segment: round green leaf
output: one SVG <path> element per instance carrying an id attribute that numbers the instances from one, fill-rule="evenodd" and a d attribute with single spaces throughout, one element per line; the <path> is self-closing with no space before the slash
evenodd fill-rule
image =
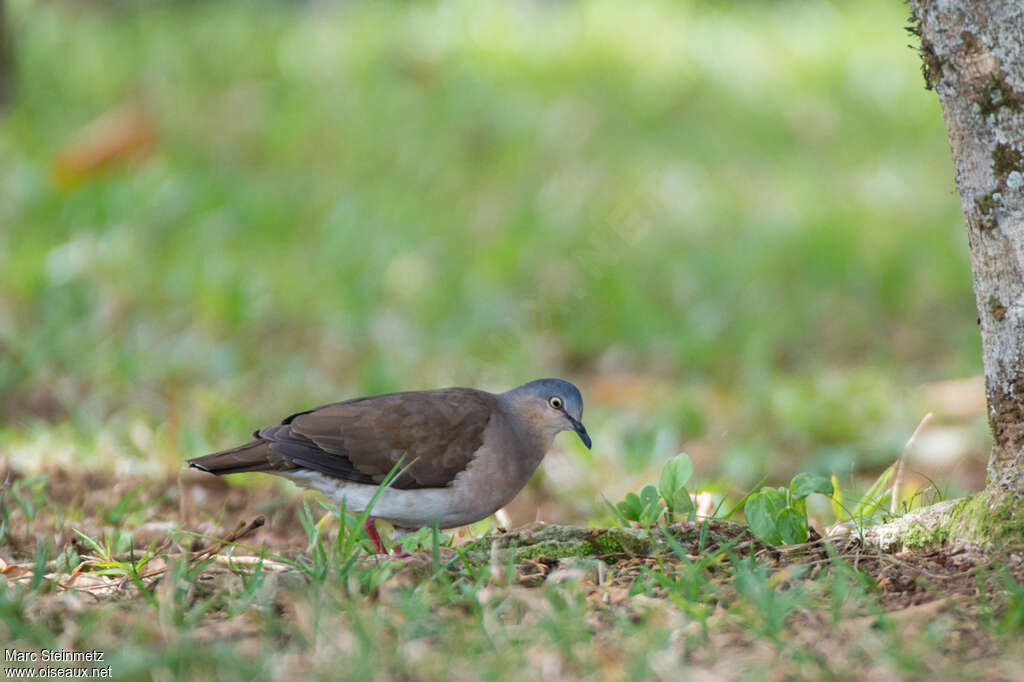
<path id="1" fill-rule="evenodd" d="M 652 485 L 647 485 L 640 491 L 641 509 L 639 515 L 639 522 L 643 525 L 647 526 L 654 525 L 661 515 L 663 510 L 660 504 L 660 499 L 657 489 Z"/>
<path id="2" fill-rule="evenodd" d="M 625 496 L 624 500 L 620 502 L 616 505 L 625 518 L 631 521 L 639 521 L 644 506 L 639 497 L 634 493 L 630 492 Z"/>
<path id="3" fill-rule="evenodd" d="M 671 497 L 665 497 L 666 504 L 671 512 L 682 514 L 688 514 L 695 508 L 693 500 L 685 486 L 676 490 Z"/>
<path id="4" fill-rule="evenodd" d="M 802 472 L 794 476 L 790 484 L 790 491 L 794 499 L 803 499 L 813 493 L 818 493 L 826 495 L 832 495 L 834 491 L 833 485 L 830 480 L 824 477 L 806 472 Z"/>
<path id="5" fill-rule="evenodd" d="M 686 486 L 693 475 L 694 469 L 692 462 L 686 453 L 681 453 L 667 461 L 663 466 L 659 482 L 659 491 L 666 502 L 672 498 L 678 490 Z"/>
<path id="6" fill-rule="evenodd" d="M 774 545 L 782 544 L 782 539 L 776 527 L 775 518 L 775 506 L 766 493 L 772 489 L 765 489 L 750 496 L 744 507 L 744 511 L 747 523 L 753 533 L 758 537 L 769 544 Z"/>
<path id="7" fill-rule="evenodd" d="M 777 518 L 778 514 L 787 506 L 787 497 L 785 488 L 765 487 L 759 492 L 764 496 L 773 519 Z"/>
<path id="8" fill-rule="evenodd" d="M 776 527 L 781 538 L 785 544 L 799 544 L 807 541 L 809 533 L 806 515 L 792 507 L 787 507 L 781 511 L 776 519 Z"/>

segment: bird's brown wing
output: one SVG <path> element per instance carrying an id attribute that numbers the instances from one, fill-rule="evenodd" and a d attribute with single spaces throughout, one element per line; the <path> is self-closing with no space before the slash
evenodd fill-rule
<path id="1" fill-rule="evenodd" d="M 387 394 L 330 404 L 290 416 L 279 425 L 264 427 L 254 434 L 257 440 L 239 448 L 192 460 L 192 464 L 217 474 L 244 471 L 277 471 L 308 469 L 350 481 L 370 484 L 379 483 L 404 455 L 403 466 L 412 463 L 403 475 L 392 483 L 393 487 L 407 489 L 445 486 L 464 470 L 482 444 L 484 431 L 497 406 L 495 395 L 473 389 L 451 388 L 428 391 Z"/>

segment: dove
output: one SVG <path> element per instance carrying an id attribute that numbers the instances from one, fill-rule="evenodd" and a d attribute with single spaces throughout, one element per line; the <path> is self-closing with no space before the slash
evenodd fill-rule
<path id="1" fill-rule="evenodd" d="M 397 466 L 402 473 L 379 493 L 365 527 L 378 552 L 386 553 L 373 522 L 377 518 L 391 522 L 397 535 L 423 527 L 456 528 L 484 519 L 509 503 L 524 487 L 561 431 L 574 431 L 589 450 L 593 443 L 582 422 L 583 403 L 579 389 L 568 381 L 550 378 L 531 381 L 501 394 L 459 387 L 376 395 L 332 403 L 289 416 L 279 424 L 261 428 L 253 434 L 254 439 L 244 445 L 188 460 L 189 467 L 220 476 L 246 472 L 263 472 L 286 478 L 301 487 L 317 491 L 336 504 L 354 512 L 364 512 L 387 475 Z"/>

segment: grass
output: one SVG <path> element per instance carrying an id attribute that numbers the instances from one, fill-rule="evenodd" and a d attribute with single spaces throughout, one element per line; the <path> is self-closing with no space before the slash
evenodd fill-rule
<path id="1" fill-rule="evenodd" d="M 457 384 L 503 389 L 542 375 L 571 377 L 583 388 L 595 451 L 562 440 L 509 512 L 518 526 L 535 519 L 608 526 L 604 504 L 655 480 L 663 461 L 685 448 L 703 485 L 726 510 L 763 477 L 776 486 L 800 470 L 835 476 L 844 500 L 858 500 L 896 456 L 925 411 L 937 416 L 909 457 L 904 496 L 930 499 L 929 478 L 949 497 L 980 485 L 989 441 L 982 408 L 960 384 L 939 410 L 936 383 L 981 371 L 967 248 L 938 103 L 924 88 L 900 3 L 725 2 L 411 3 L 80 3 L 9 0 L 16 56 L 14 98 L 0 117 L 0 466 L 0 559 L 15 566 L 0 583 L 0 639 L 22 649 L 74 647 L 106 650 L 119 679 L 312 677 L 365 679 L 675 677 L 681 668 L 728 678 L 1014 676 L 1020 665 L 1020 576 L 1015 564 L 960 567 L 953 558 L 915 555 L 902 567 L 888 559 L 841 554 L 802 559 L 685 536 L 649 555 L 614 558 L 471 560 L 462 536 L 417 535 L 414 559 L 400 566 L 368 561 L 354 532 L 323 531 L 293 493 L 247 478 L 230 489 L 177 476 L 182 459 L 238 442 L 254 429 L 305 407 L 364 393 Z M 149 149 L 94 168 L 77 160 L 86 126 L 115 111 L 114 138 L 142 131 Z M 193 563 L 194 551 L 256 513 L 268 520 L 251 544 Z M 68 591 L 58 585 L 79 566 L 83 585 Z M 962 597 L 962 606 L 931 598 L 942 590 Z M 834 512 L 810 507 L 813 522 Z"/>
<path id="2" fill-rule="evenodd" d="M 558 528 L 529 528 L 494 539 L 448 546 L 437 534 L 428 546 L 404 560 L 384 561 L 361 554 L 358 518 L 336 531 L 320 533 L 307 506 L 288 526 L 277 522 L 229 534 L 236 542 L 214 542 L 179 529 L 155 538 L 144 552 L 99 534 L 104 521 L 92 512 L 105 493 L 101 489 L 74 501 L 85 513 L 68 545 L 81 547 L 81 559 L 61 564 L 50 541 L 69 502 L 51 481 L 45 488 L 45 514 L 29 519 L 19 501 L 32 493 L 2 488 L 14 532 L 5 539 L 10 547 L 28 546 L 36 536 L 35 557 L 2 568 L 7 579 L 0 582 L 0 630 L 9 649 L 25 652 L 47 649 L 102 650 L 116 679 L 265 679 L 269 678 L 352 679 L 521 679 L 525 676 L 570 679 L 710 675 L 730 679 L 864 677 L 966 679 L 1011 679 L 1023 660 L 1020 648 L 1021 556 L 1012 552 L 997 560 L 966 561 L 950 555 L 886 555 L 814 543 L 782 552 L 764 547 L 737 524 L 714 522 L 654 531 L 659 550 L 557 559 L 516 554 L 515 543 L 545 542 Z M 177 503 L 160 499 L 151 504 L 147 519 L 172 518 L 180 511 Z M 179 483 L 181 496 L 193 496 L 204 481 Z M 144 498 L 163 487 L 150 480 L 139 493 Z M 214 511 L 222 501 L 215 495 L 203 508 Z M 6 662 L 8 669 L 33 667 L 30 663 Z M 281 546 L 282 531 L 291 531 L 290 546 Z"/>
<path id="3" fill-rule="evenodd" d="M 44 458 L 159 471 L 300 408 L 367 392 L 457 384 L 503 389 L 539 375 L 568 375 L 585 386 L 595 376 L 649 377 L 646 399 L 614 403 L 614 391 L 587 400 L 611 476 L 587 484 L 591 492 L 696 441 L 707 445 L 711 478 L 749 486 L 763 474 L 784 477 L 809 461 L 820 473 L 886 466 L 925 409 L 915 391 L 920 382 L 979 373 L 979 349 L 966 248 L 938 104 L 921 85 L 918 58 L 907 46 L 902 9 L 879 1 L 844 7 L 810 3 L 652 3 L 640 10 L 606 2 L 476 8 L 475 3 L 350 3 L 312 8 L 266 2 L 259 11 L 238 4 L 95 7 L 17 0 L 10 11 L 18 39 L 17 96 L 0 123 L 0 185 L 0 334 L 6 359 L 0 366 L 0 446 L 22 466 Z M 152 153 L 62 182 L 58 169 L 78 130 L 127 101 L 139 102 L 154 139 Z M 982 426 L 969 431 L 968 451 L 981 457 L 988 443 Z M 572 513 L 576 521 L 595 512 L 591 504 Z"/>

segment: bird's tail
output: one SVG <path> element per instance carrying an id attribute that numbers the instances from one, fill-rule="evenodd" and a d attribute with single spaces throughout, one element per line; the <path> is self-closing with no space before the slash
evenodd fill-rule
<path id="1" fill-rule="evenodd" d="M 248 472 L 265 471 L 274 469 L 270 456 L 269 443 L 264 440 L 255 440 L 240 446 L 188 460 L 189 467 L 217 475 Z"/>

